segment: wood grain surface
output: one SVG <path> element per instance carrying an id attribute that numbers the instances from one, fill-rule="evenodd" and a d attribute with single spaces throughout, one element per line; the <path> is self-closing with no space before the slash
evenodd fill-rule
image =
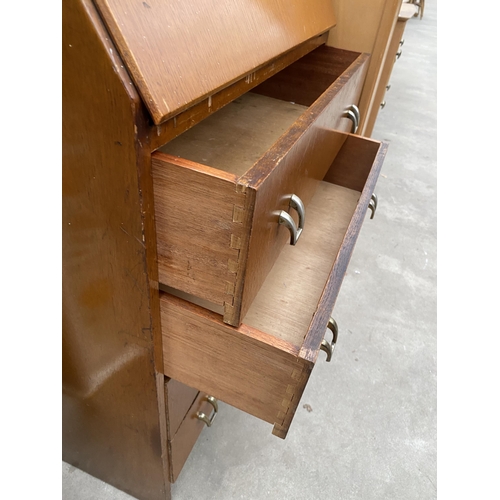
<path id="1" fill-rule="evenodd" d="M 155 123 L 159 124 L 257 69 L 273 59 L 306 41 L 329 30 L 335 23 L 334 11 L 330 0 L 302 0 L 291 3 L 286 0 L 262 0 L 250 2 L 242 0 L 192 0 L 181 2 L 166 2 L 158 0 L 95 0 L 99 9 Z"/>
<path id="2" fill-rule="evenodd" d="M 168 375 L 188 385 L 198 387 L 205 392 L 263 420 L 281 427 L 288 413 L 288 409 L 302 393 L 305 386 L 303 371 L 310 372 L 312 365 L 297 358 L 298 349 L 287 342 L 251 328 L 245 325 L 235 328 L 223 323 L 221 317 L 207 310 L 170 295 L 162 293 L 160 297 L 163 333 L 165 370 Z"/>
<path id="3" fill-rule="evenodd" d="M 199 391 L 173 379 L 168 379 L 164 384 L 165 396 L 165 400 L 168 401 L 167 413 L 168 421 L 168 439 L 172 440 L 197 396 Z"/>
<path id="4" fill-rule="evenodd" d="M 150 133 L 151 149 L 155 150 L 177 137 L 236 99 L 248 92 L 261 83 L 319 46 L 326 43 L 329 34 L 325 33 L 306 42 L 294 48 L 263 66 L 223 89 L 213 94 L 172 118 L 157 125 L 151 126 Z"/>
<path id="5" fill-rule="evenodd" d="M 318 355 L 321 342 L 367 209 L 386 151 L 386 145 L 349 134 L 339 134 L 344 136 L 343 146 L 325 178 L 329 180 L 320 182 L 314 196 L 308 206 L 308 225 L 296 247 L 285 247 L 245 317 L 245 322 L 237 328 L 224 324 L 220 315 L 175 296 L 165 293 L 161 294 L 161 306 L 165 370 L 168 375 L 200 389 L 242 410 L 274 424 L 273 434 L 282 437 L 286 436 L 299 401 Z"/>
<path id="6" fill-rule="evenodd" d="M 407 19 L 400 14 L 394 28 L 387 50 L 387 57 L 385 58 L 380 77 L 380 81 L 374 93 L 373 101 L 374 105 L 373 111 L 367 118 L 364 124 L 364 135 L 371 136 L 379 112 L 381 112 L 380 105 L 384 99 L 387 91 L 386 87 L 388 84 L 396 59 L 396 54 L 399 48 L 399 44 L 402 39 Z M 403 4 L 402 8 L 408 5 L 417 9 L 416 5 L 410 4 Z M 386 97 L 390 98 L 390 94 Z"/>
<path id="7" fill-rule="evenodd" d="M 365 75 L 367 56 L 359 55 L 290 128 L 238 182 L 257 191 L 248 256 L 245 272 L 246 277 L 240 318 L 244 319 L 246 313 L 267 275 L 278 258 L 281 251 L 289 241 L 289 234 L 286 228 L 277 224 L 277 213 L 281 210 L 295 212 L 288 207 L 290 194 L 297 194 L 305 205 L 307 218 L 307 206 L 315 191 L 317 184 L 324 176 L 340 148 L 345 137 L 336 131 L 349 131 L 353 123 L 343 116 L 347 107 L 358 102 Z M 333 56 L 336 51 L 332 50 L 329 54 Z"/>
<path id="8" fill-rule="evenodd" d="M 389 45 L 402 2 L 402 0 L 332 0 L 337 22 L 336 26 L 329 33 L 328 45 L 349 50 L 370 53 L 371 57 L 362 94 L 360 98 L 359 105 L 361 116 L 361 123 L 357 135 L 369 136 L 366 126 L 367 120 L 375 120 L 380 106 L 375 101 L 375 94 L 381 82 L 381 74 L 388 52 Z"/>
<path id="9" fill-rule="evenodd" d="M 239 325 L 264 280 L 289 238 L 288 230 L 278 225 L 277 213 L 281 210 L 289 211 L 289 197 L 295 193 L 307 205 L 318 183 L 329 168 L 345 137 L 333 130 L 349 130 L 353 123 L 343 115 L 347 107 L 358 100 L 363 82 L 368 56 L 341 51 L 339 58 L 335 49 L 321 47 L 306 56 L 306 61 L 292 64 L 286 71 L 299 63 L 304 83 L 315 71 L 303 72 L 304 66 L 316 68 L 322 79 L 315 79 L 313 102 L 309 108 L 260 94 L 248 93 L 153 153 L 160 281 L 164 284 L 225 307 L 224 321 L 235 326 Z M 235 225 L 231 204 L 237 207 L 239 214 Z M 292 86 L 300 93 L 300 86 L 296 78 Z M 223 204 L 222 213 L 218 208 Z"/>
<path id="10" fill-rule="evenodd" d="M 63 247 L 63 415 L 62 436 L 63 460 L 139 498 L 155 500 L 170 498 L 163 384 L 158 384 L 163 366 L 160 348 L 158 357 L 154 345 L 160 343 L 158 284 L 155 279 L 156 246 L 152 229 L 152 195 L 145 125 L 147 113 L 91 1 L 76 0 L 63 3 L 63 169 L 62 173 Z"/>
<path id="11" fill-rule="evenodd" d="M 196 416 L 198 412 L 206 414 L 209 418 L 213 413 L 213 407 L 208 401 L 205 393 L 200 392 L 197 396 L 185 415 L 183 420 L 175 435 L 173 435 L 168 444 L 170 452 L 171 462 L 171 471 L 170 480 L 173 484 L 177 479 L 189 455 L 202 431 L 206 428 L 206 424 Z M 213 425 L 221 425 L 218 421 L 214 421 Z M 210 433 L 210 428 L 205 431 Z"/>

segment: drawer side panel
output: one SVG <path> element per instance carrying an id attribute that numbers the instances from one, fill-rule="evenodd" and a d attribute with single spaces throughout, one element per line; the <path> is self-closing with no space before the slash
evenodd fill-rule
<path id="1" fill-rule="evenodd" d="M 157 231 L 159 280 L 161 284 L 192 294 L 224 307 L 230 314 L 234 306 L 235 286 L 242 256 L 242 249 L 246 249 L 249 231 L 247 226 L 253 204 L 251 191 L 237 185 L 229 174 L 219 173 L 208 167 L 203 171 L 190 168 L 191 162 L 156 152 L 152 159 L 155 202 L 155 219 Z"/>

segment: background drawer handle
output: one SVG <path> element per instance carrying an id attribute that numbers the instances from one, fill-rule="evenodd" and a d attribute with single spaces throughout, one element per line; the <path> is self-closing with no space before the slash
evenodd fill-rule
<path id="1" fill-rule="evenodd" d="M 399 59 L 402 54 L 402 50 L 398 50 L 396 54 L 396 60 Z"/>
<path id="2" fill-rule="evenodd" d="M 320 346 L 320 349 L 326 352 L 327 356 L 326 361 L 330 362 L 337 340 L 338 336 L 338 327 L 336 321 L 331 317 L 330 317 L 327 328 L 331 330 L 333 335 L 333 338 L 331 343 L 324 338 Z"/>
<path id="3" fill-rule="evenodd" d="M 348 118 L 352 121 L 353 125 L 351 132 L 351 133 L 355 134 L 357 130 L 359 125 L 359 110 L 356 105 L 351 105 L 346 111 L 344 116 Z"/>
<path id="4" fill-rule="evenodd" d="M 289 206 L 297 211 L 299 219 L 298 224 L 298 229 L 295 223 L 291 216 L 285 211 L 280 211 L 279 216 L 279 224 L 285 226 L 289 229 L 290 233 L 290 244 L 294 246 L 297 242 L 301 234 L 305 224 L 305 208 L 303 203 L 297 195 L 293 194 L 290 198 Z"/>
<path id="5" fill-rule="evenodd" d="M 207 396 L 206 399 L 213 407 L 214 410 L 212 416 L 209 418 L 205 413 L 201 412 L 197 412 L 196 415 L 197 418 L 205 423 L 207 427 L 211 427 L 213 423 L 218 412 L 218 403 L 216 399 L 212 396 Z"/>
<path id="6" fill-rule="evenodd" d="M 377 194 L 373 193 L 370 201 L 368 207 L 371 211 L 372 212 L 370 218 L 371 219 L 373 219 L 377 208 L 378 202 Z"/>

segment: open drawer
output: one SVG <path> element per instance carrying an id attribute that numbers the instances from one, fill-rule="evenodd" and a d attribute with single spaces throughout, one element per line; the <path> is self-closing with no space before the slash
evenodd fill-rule
<path id="1" fill-rule="evenodd" d="M 167 293 L 160 293 L 164 370 L 166 375 L 194 387 L 274 425 L 273 434 L 285 437 L 302 394 L 318 355 L 341 284 L 372 195 L 387 148 L 385 144 L 352 135 L 329 131 L 330 140 L 339 140 L 342 146 L 333 163 L 320 183 L 308 206 L 308 221 L 298 245 L 285 247 L 260 289 L 246 315 L 244 323 L 237 328 L 225 324 L 220 314 L 207 309 L 207 305 L 196 298 L 191 302 Z"/>
<path id="2" fill-rule="evenodd" d="M 322 45 L 153 153 L 152 160 L 157 238 L 159 279 L 161 284 L 196 296 L 212 303 L 228 324 L 239 326 L 286 243 L 295 244 L 304 220 L 309 224 L 307 211 L 305 217 L 297 217 L 296 211 L 306 210 L 318 184 L 325 175 L 342 144 L 342 139 L 331 130 L 351 131 L 359 119 L 356 107 L 364 80 L 368 56 Z"/>

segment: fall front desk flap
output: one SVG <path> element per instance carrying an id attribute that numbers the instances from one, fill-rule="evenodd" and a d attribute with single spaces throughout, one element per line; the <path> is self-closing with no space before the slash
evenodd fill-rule
<path id="1" fill-rule="evenodd" d="M 159 124 L 236 81 L 275 58 L 300 44 L 325 32 L 336 24 L 331 0 L 98 0 L 94 0 L 131 75 L 155 123 Z"/>

